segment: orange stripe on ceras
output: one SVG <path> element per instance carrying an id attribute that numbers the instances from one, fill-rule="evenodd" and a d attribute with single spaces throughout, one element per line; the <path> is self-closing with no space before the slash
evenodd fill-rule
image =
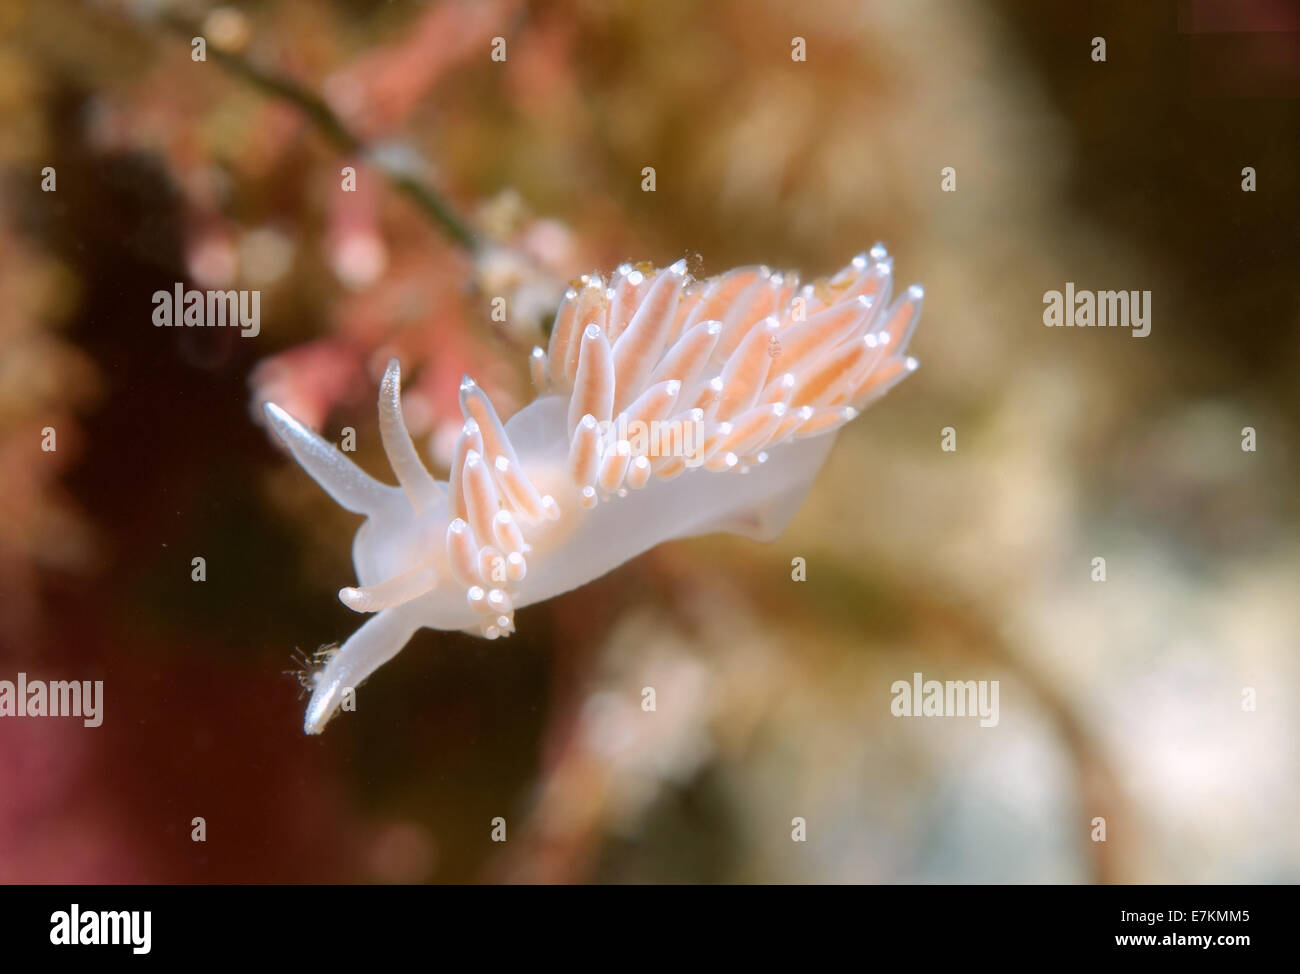
<path id="1" fill-rule="evenodd" d="M 602 330 L 597 325 L 588 325 L 583 334 L 579 361 L 568 413 L 568 429 L 572 430 L 585 414 L 592 414 L 598 423 L 609 421 L 612 413 L 614 394 L 614 375 L 611 349 Z"/>
<path id="2" fill-rule="evenodd" d="M 686 261 L 679 261 L 657 276 L 625 330 L 616 340 L 612 349 L 615 378 L 615 392 L 614 411 L 619 411 L 635 398 L 661 358 L 672 321 L 672 314 L 684 283 Z"/>

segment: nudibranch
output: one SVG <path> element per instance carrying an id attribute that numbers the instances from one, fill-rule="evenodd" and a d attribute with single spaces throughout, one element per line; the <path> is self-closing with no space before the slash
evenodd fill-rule
<path id="1" fill-rule="evenodd" d="M 381 484 L 272 402 L 264 405 L 268 423 L 305 469 L 344 509 L 366 516 L 352 545 L 358 584 L 338 593 L 348 608 L 371 615 L 315 676 L 303 728 L 319 734 L 349 691 L 400 651 L 417 629 L 465 630 L 494 640 L 514 632 L 514 610 L 581 586 L 663 541 L 713 532 L 730 532 L 758 540 L 773 540 L 793 517 L 842 426 L 917 367 L 905 349 L 920 316 L 923 290 L 914 285 L 891 303 L 892 260 L 879 244 L 834 275 L 800 286 L 795 275 L 746 266 L 706 280 L 693 280 L 683 260 L 664 268 L 623 264 L 607 279 L 594 274 L 573 283 L 558 310 L 547 349 L 534 348 L 529 362 L 538 397 L 503 424 L 485 392 L 467 376 L 458 390 L 464 421 L 446 483 L 435 480 L 423 465 L 403 420 L 399 363 L 390 362 L 380 385 L 378 406 L 381 441 L 400 486 Z"/>

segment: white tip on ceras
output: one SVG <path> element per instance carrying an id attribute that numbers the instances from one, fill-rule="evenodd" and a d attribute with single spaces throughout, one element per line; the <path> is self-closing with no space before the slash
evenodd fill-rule
<path id="1" fill-rule="evenodd" d="M 531 379 L 538 394 L 544 395 L 550 391 L 551 383 L 547 353 L 538 345 L 532 349 L 529 361 Z"/>
<path id="2" fill-rule="evenodd" d="M 539 398 L 503 424 L 486 393 L 466 376 L 458 394 L 464 419 L 446 485 L 434 480 L 421 462 L 402 417 L 399 364 L 391 361 L 379 389 L 379 433 L 400 487 L 381 484 L 274 404 L 265 404 L 266 421 L 302 465 L 344 508 L 368 517 L 353 547 L 359 582 L 338 592 L 344 604 L 371 617 L 330 660 L 318 681 L 303 726 L 319 733 L 344 696 L 397 651 L 421 627 L 469 630 L 494 640 L 514 632 L 514 609 L 583 584 L 661 540 L 722 529 L 765 539 L 775 537 L 794 512 L 838 428 L 917 368 L 906 350 L 920 315 L 924 292 L 916 285 L 891 304 L 893 261 L 878 244 L 832 277 L 801 285 L 796 275 L 747 266 L 701 282 L 689 279 L 684 260 L 662 270 L 625 263 L 607 280 L 594 273 L 573 284 L 559 307 L 547 348 L 533 348 L 528 365 Z"/>
<path id="3" fill-rule="evenodd" d="M 572 431 L 584 415 L 592 415 L 599 424 L 611 420 L 614 398 L 614 382 L 615 376 L 611 349 L 601 328 L 596 323 L 587 326 L 582 335 L 577 369 L 568 412 L 568 429 Z"/>
<path id="4" fill-rule="evenodd" d="M 458 517 L 450 521 L 446 538 L 448 558 L 452 575 L 460 586 L 467 588 L 480 582 L 477 576 L 479 547 L 466 521 Z"/>
<path id="5" fill-rule="evenodd" d="M 600 452 L 599 427 L 593 415 L 585 414 L 574 429 L 568 460 L 568 472 L 573 483 L 580 488 L 594 485 L 599 470 Z"/>
<path id="6" fill-rule="evenodd" d="M 625 440 L 619 440 L 612 444 L 610 448 L 605 452 L 597 478 L 597 482 L 601 489 L 608 495 L 618 490 L 621 486 L 631 460 L 631 454 L 630 443 Z"/>
<path id="7" fill-rule="evenodd" d="M 686 262 L 682 259 L 656 277 L 625 329 L 617 338 L 612 349 L 615 393 L 613 409 L 620 412 L 641 389 L 661 358 L 686 276 Z"/>
<path id="8" fill-rule="evenodd" d="M 536 524 L 548 518 L 546 500 L 536 489 L 524 474 L 517 458 L 510 458 L 504 455 L 498 455 L 493 462 L 493 471 L 496 481 L 512 509 L 529 522 Z"/>
<path id="9" fill-rule="evenodd" d="M 590 323 L 602 328 L 608 319 L 604 296 L 605 287 L 601 276 L 594 274 L 583 278 L 578 287 L 568 289 L 555 319 L 547 355 L 552 388 L 564 393 L 571 389 L 575 378 L 583 331 Z"/>
<path id="10" fill-rule="evenodd" d="M 484 445 L 477 423 L 468 419 L 463 426 L 455 447 L 449 478 L 449 511 L 451 517 L 464 519 L 468 516 L 464 501 L 462 482 L 462 474 L 466 457 L 470 451 L 483 455 Z"/>
<path id="11" fill-rule="evenodd" d="M 493 536 L 493 520 L 500 503 L 496 488 L 486 465 L 476 451 L 470 451 L 466 456 L 462 477 L 462 488 L 468 515 L 467 520 L 476 538 L 481 544 L 490 542 Z"/>
<path id="12" fill-rule="evenodd" d="M 716 347 L 722 324 L 717 321 L 706 321 L 691 327 L 676 341 L 656 367 L 649 381 L 653 384 L 669 379 L 676 379 L 685 384 L 692 384 L 709 361 Z"/>
<path id="13" fill-rule="evenodd" d="M 464 376 L 459 387 L 459 400 L 464 417 L 468 421 L 474 421 L 480 432 L 484 443 L 483 455 L 493 458 L 503 456 L 517 464 L 514 449 L 494 408 L 486 395 L 469 376 Z"/>

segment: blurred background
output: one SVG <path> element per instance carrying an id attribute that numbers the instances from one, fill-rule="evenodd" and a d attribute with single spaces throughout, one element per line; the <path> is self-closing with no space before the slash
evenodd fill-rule
<path id="1" fill-rule="evenodd" d="M 0 882 L 1294 882 L 1300 879 L 1298 422 L 1300 11 L 1281 0 L 1159 2 L 524 0 L 269 0 L 224 6 L 164 1 L 6 0 L 0 27 L 0 678 L 104 680 L 103 727 L 46 718 L 0 720 Z M 305 738 L 294 654 L 344 639 L 360 621 L 335 596 L 354 579 L 349 550 L 356 525 L 269 440 L 254 407 L 271 397 L 331 439 L 354 426 L 361 465 L 387 480 L 373 409 L 383 362 L 397 354 L 409 379 L 405 412 L 431 465 L 444 471 L 459 418 L 454 389 L 468 371 L 507 415 L 530 399 L 525 353 L 542 339 L 566 279 L 627 261 L 688 259 L 701 276 L 751 262 L 828 274 L 879 239 L 895 254 L 898 283 L 924 282 L 927 307 L 912 347 L 922 369 L 844 431 L 798 518 L 771 546 L 722 535 L 663 546 L 575 593 L 519 612 L 517 635 L 499 643 L 426 630 L 359 690 L 358 711 Z M 153 328 L 151 294 L 174 284 L 261 290 L 261 334 Z M 890 684 L 920 671 L 929 679 L 1000 680 L 1000 724 L 892 718 Z M 1043 292 L 1065 285 L 1152 291 L 1152 333 L 1043 328 Z M 491 321 L 490 295 L 508 296 L 509 321 Z M 358 192 L 340 192 L 342 167 L 356 168 Z M 641 687 L 656 687 L 657 711 L 641 712 Z M 490 841 L 495 816 L 507 819 L 508 842 Z M 807 842 L 790 841 L 793 817 L 807 820 Z M 807 582 L 791 581 L 792 558 L 807 559 Z M 44 427 L 57 428 L 57 452 L 40 450 Z M 193 817 L 206 819 L 207 842 L 190 841 Z M 956 169 L 957 192 L 941 192 L 942 168 Z"/>

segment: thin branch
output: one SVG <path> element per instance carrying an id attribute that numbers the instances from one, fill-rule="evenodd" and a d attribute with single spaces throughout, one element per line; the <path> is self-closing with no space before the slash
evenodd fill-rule
<path id="1" fill-rule="evenodd" d="M 294 80 L 257 66 L 241 56 L 215 47 L 209 47 L 214 60 L 264 94 L 285 100 L 296 106 L 319 132 L 334 146 L 345 153 L 365 155 L 385 176 L 393 187 L 413 202 L 455 243 L 461 246 L 474 257 L 482 250 L 482 241 L 455 209 L 440 193 L 404 166 L 400 168 L 376 156 L 362 139 L 355 135 L 323 99 Z M 172 32 L 187 39 L 202 36 L 202 31 L 191 22 L 169 16 L 162 21 Z"/>

